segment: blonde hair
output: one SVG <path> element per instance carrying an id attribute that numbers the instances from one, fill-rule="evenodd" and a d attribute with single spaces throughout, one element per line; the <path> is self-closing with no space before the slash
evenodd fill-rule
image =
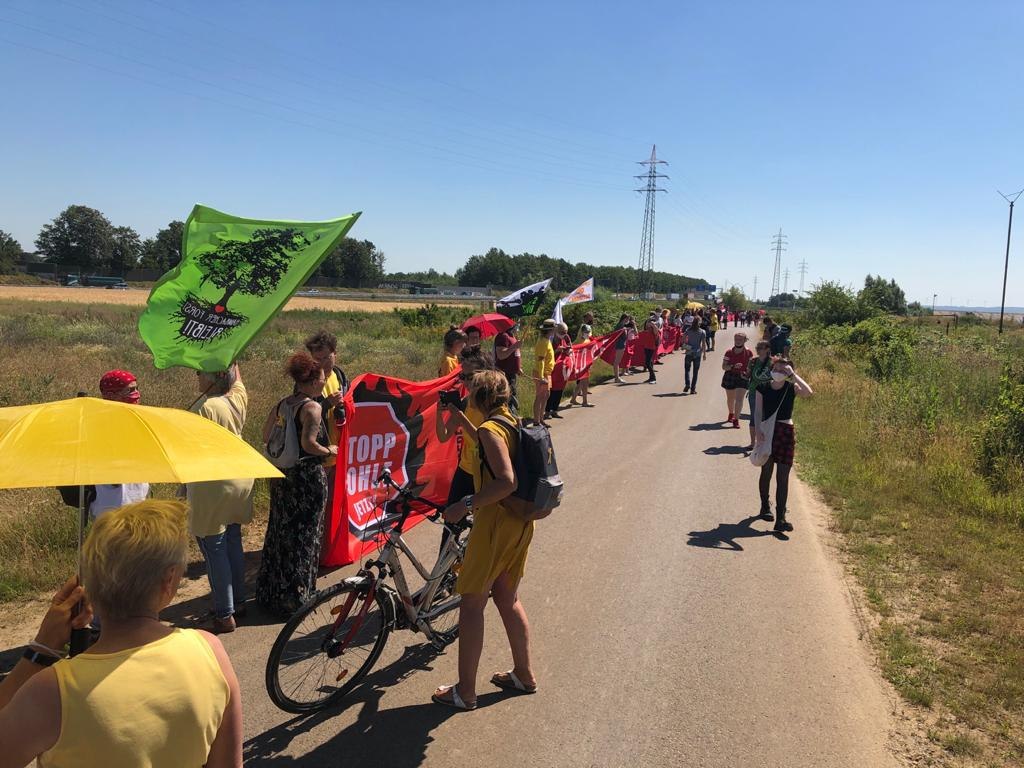
<path id="1" fill-rule="evenodd" d="M 168 568 L 172 566 L 185 567 L 189 535 L 187 506 L 183 502 L 163 500 L 147 500 L 124 506 L 101 515 L 93 524 L 84 542 L 82 554 L 82 576 L 84 585 L 100 617 L 122 619 L 143 614 L 152 610 L 152 604 Z"/>
<path id="2" fill-rule="evenodd" d="M 478 371 L 474 374 L 469 386 L 472 403 L 486 414 L 495 408 L 505 405 L 510 401 L 511 389 L 507 379 L 503 372 L 491 369 Z"/>

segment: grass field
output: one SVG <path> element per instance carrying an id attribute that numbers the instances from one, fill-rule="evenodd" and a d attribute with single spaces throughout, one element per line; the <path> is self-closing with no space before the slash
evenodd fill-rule
<path id="1" fill-rule="evenodd" d="M 1005 466 L 1005 477 L 985 477 L 980 468 L 979 447 L 994 413 L 1012 411 L 1013 405 L 1000 398 L 1000 376 L 1005 366 L 1024 357 L 1024 333 L 1018 329 L 998 339 L 992 326 L 964 325 L 947 337 L 942 327 L 928 325 L 912 330 L 910 342 L 893 363 L 887 347 L 877 339 L 867 344 L 829 343 L 828 333 L 799 335 L 793 354 L 817 394 L 798 409 L 800 475 L 816 484 L 836 511 L 835 521 L 876 620 L 875 642 L 884 674 L 929 723 L 928 737 L 945 749 L 952 764 L 988 766 L 1024 765 L 1024 494 L 1019 464 Z"/>

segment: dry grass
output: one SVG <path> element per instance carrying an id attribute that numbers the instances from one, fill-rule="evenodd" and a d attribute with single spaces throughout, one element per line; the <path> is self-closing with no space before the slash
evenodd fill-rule
<path id="1" fill-rule="evenodd" d="M 908 702 L 928 711 L 932 737 L 958 765 L 1019 766 L 1024 762 L 1024 522 L 1024 489 L 1018 487 L 999 493 L 977 474 L 972 442 L 986 408 L 991 407 L 1001 359 L 1024 350 L 1024 332 L 997 343 L 990 328 L 963 328 L 955 338 L 928 337 L 915 350 L 914 375 L 885 383 L 867 377 L 862 361 L 838 359 L 828 348 L 797 347 L 803 371 L 816 389 L 816 397 L 801 405 L 801 474 L 817 484 L 837 511 L 835 518 L 878 623 L 875 639 L 883 672 Z"/>
<path id="2" fill-rule="evenodd" d="M 72 288 L 49 285 L 38 286 L 27 285 L 0 285 L 0 299 L 13 299 L 48 302 L 63 302 L 93 305 L 107 304 L 125 306 L 145 306 L 148 296 L 148 289 L 131 288 L 124 290 L 82 287 Z M 331 298 L 293 297 L 286 306 L 286 311 L 297 310 L 315 310 L 365 312 L 387 312 L 399 307 L 406 308 L 422 303 L 422 299 L 415 299 L 411 297 L 410 301 L 335 299 Z M 462 307 L 464 303 L 440 301 L 441 306 Z"/>

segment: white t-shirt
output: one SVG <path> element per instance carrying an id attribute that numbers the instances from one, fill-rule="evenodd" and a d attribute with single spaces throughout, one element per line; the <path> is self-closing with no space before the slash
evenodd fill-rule
<path id="1" fill-rule="evenodd" d="M 90 514 L 94 519 L 106 512 L 128 504 L 145 500 L 149 494 L 149 486 L 146 482 L 136 484 L 96 485 L 96 498 L 90 506 Z"/>

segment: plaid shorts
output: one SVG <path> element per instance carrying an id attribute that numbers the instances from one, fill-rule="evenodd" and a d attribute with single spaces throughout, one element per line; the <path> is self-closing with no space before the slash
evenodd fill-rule
<path id="1" fill-rule="evenodd" d="M 727 390 L 741 389 L 746 390 L 748 387 L 749 380 L 738 373 L 730 370 L 724 373 L 721 386 Z"/>
<path id="2" fill-rule="evenodd" d="M 795 429 L 794 425 L 780 422 L 776 422 L 772 442 L 772 450 L 771 459 L 778 464 L 793 465 L 796 444 Z"/>

